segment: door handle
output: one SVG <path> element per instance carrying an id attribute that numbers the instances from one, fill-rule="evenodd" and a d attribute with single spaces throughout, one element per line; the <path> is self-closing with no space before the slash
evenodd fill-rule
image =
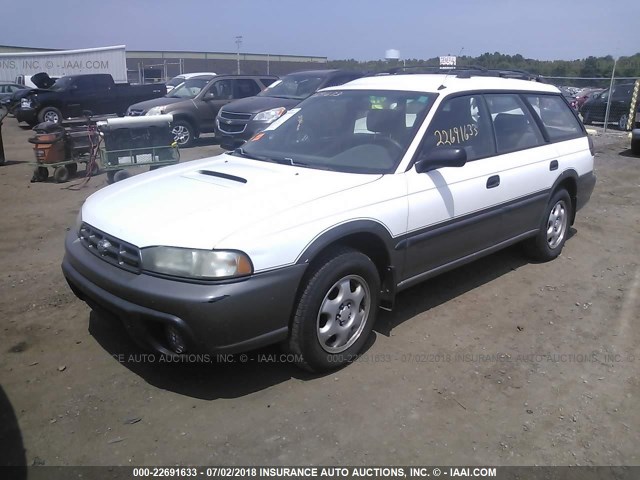
<path id="1" fill-rule="evenodd" d="M 557 170 L 559 165 L 557 160 L 554 160 L 550 162 L 550 166 L 549 167 L 550 171 L 552 171 Z"/>
<path id="2" fill-rule="evenodd" d="M 494 188 L 500 185 L 500 178 L 497 174 L 493 176 L 489 177 L 487 181 L 486 186 L 487 189 Z"/>

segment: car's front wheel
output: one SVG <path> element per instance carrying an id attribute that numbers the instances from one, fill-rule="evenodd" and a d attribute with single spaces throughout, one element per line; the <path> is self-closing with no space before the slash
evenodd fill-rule
<path id="1" fill-rule="evenodd" d="M 572 203 L 567 190 L 561 189 L 553 195 L 545 210 L 545 213 L 538 234 L 524 243 L 525 249 L 528 255 L 537 260 L 544 261 L 548 261 L 554 259 L 560 255 L 566 241 L 569 231 L 572 214 Z"/>
<path id="2" fill-rule="evenodd" d="M 618 123 L 618 129 L 621 130 L 626 131 L 627 129 L 628 115 L 626 114 L 624 114 L 619 118 Z"/>
<path id="3" fill-rule="evenodd" d="M 38 120 L 41 122 L 48 122 L 56 124 L 60 124 L 62 121 L 62 116 L 61 111 L 54 107 L 44 107 L 38 114 Z"/>
<path id="4" fill-rule="evenodd" d="M 358 251 L 344 247 L 324 256 L 315 266 L 308 276 L 297 304 L 292 323 L 289 341 L 289 349 L 296 357 L 296 363 L 301 367 L 311 371 L 324 371 L 338 368 L 354 360 L 363 347 L 370 333 L 377 314 L 379 302 L 380 280 L 378 272 L 370 258 Z"/>
<path id="5" fill-rule="evenodd" d="M 188 121 L 182 120 L 173 121 L 172 132 L 175 141 L 179 147 L 188 147 L 192 145 L 195 139 L 195 134 L 194 129 Z"/>

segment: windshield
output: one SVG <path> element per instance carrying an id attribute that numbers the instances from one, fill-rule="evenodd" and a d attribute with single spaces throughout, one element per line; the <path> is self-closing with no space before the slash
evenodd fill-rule
<path id="1" fill-rule="evenodd" d="M 186 80 L 185 79 L 185 78 L 181 76 L 177 76 L 173 78 L 166 83 L 167 86 L 175 87 L 179 85 Z"/>
<path id="2" fill-rule="evenodd" d="M 63 77 L 55 81 L 54 85 L 50 87 L 51 90 L 58 91 L 66 90 L 70 85 L 71 83 L 71 77 Z"/>
<path id="3" fill-rule="evenodd" d="M 175 88 L 166 96 L 170 98 L 193 98 L 198 95 L 203 88 L 210 82 L 210 79 L 204 78 L 194 78 L 185 81 Z"/>
<path id="4" fill-rule="evenodd" d="M 308 75 L 289 75 L 273 83 L 266 89 L 261 92 L 258 96 L 264 96 L 286 98 L 297 99 L 301 100 L 306 98 L 313 94 L 320 86 L 326 77 L 320 75 L 310 74 Z"/>
<path id="5" fill-rule="evenodd" d="M 257 134 L 233 154 L 259 160 L 335 171 L 373 174 L 390 173 L 394 171 L 437 95 L 419 92 L 395 91 L 343 90 L 318 92 L 288 112 L 262 132 Z"/>

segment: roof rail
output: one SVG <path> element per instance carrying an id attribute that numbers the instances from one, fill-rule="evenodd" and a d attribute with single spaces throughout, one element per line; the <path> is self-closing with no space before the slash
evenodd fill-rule
<path id="1" fill-rule="evenodd" d="M 425 66 L 418 65 L 410 66 L 398 67 L 377 73 L 376 75 L 392 75 L 415 74 L 442 74 L 454 76 L 460 78 L 469 78 L 472 76 L 485 76 L 507 78 L 535 81 L 543 83 L 548 83 L 539 75 L 530 73 L 522 70 L 500 69 L 489 69 L 479 66 L 460 66 L 445 68 L 438 66 Z"/>

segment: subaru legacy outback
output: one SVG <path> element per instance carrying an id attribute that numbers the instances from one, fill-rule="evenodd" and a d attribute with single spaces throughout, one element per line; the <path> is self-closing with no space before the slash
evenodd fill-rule
<path id="1" fill-rule="evenodd" d="M 119 316 L 137 342 L 166 355 L 239 352 L 282 342 L 305 369 L 320 371 L 340 367 L 358 354 L 369 336 L 380 308 L 392 309 L 396 293 L 433 276 L 520 241 L 536 260 L 552 260 L 561 253 L 577 211 L 586 204 L 594 188 L 593 147 L 581 122 L 556 87 L 541 82 L 454 70 L 449 74 L 394 74 L 366 77 L 313 94 L 235 151 L 142 174 L 105 188 L 86 199 L 75 227 L 68 235 L 62 269 L 74 293 L 94 308 Z"/>

